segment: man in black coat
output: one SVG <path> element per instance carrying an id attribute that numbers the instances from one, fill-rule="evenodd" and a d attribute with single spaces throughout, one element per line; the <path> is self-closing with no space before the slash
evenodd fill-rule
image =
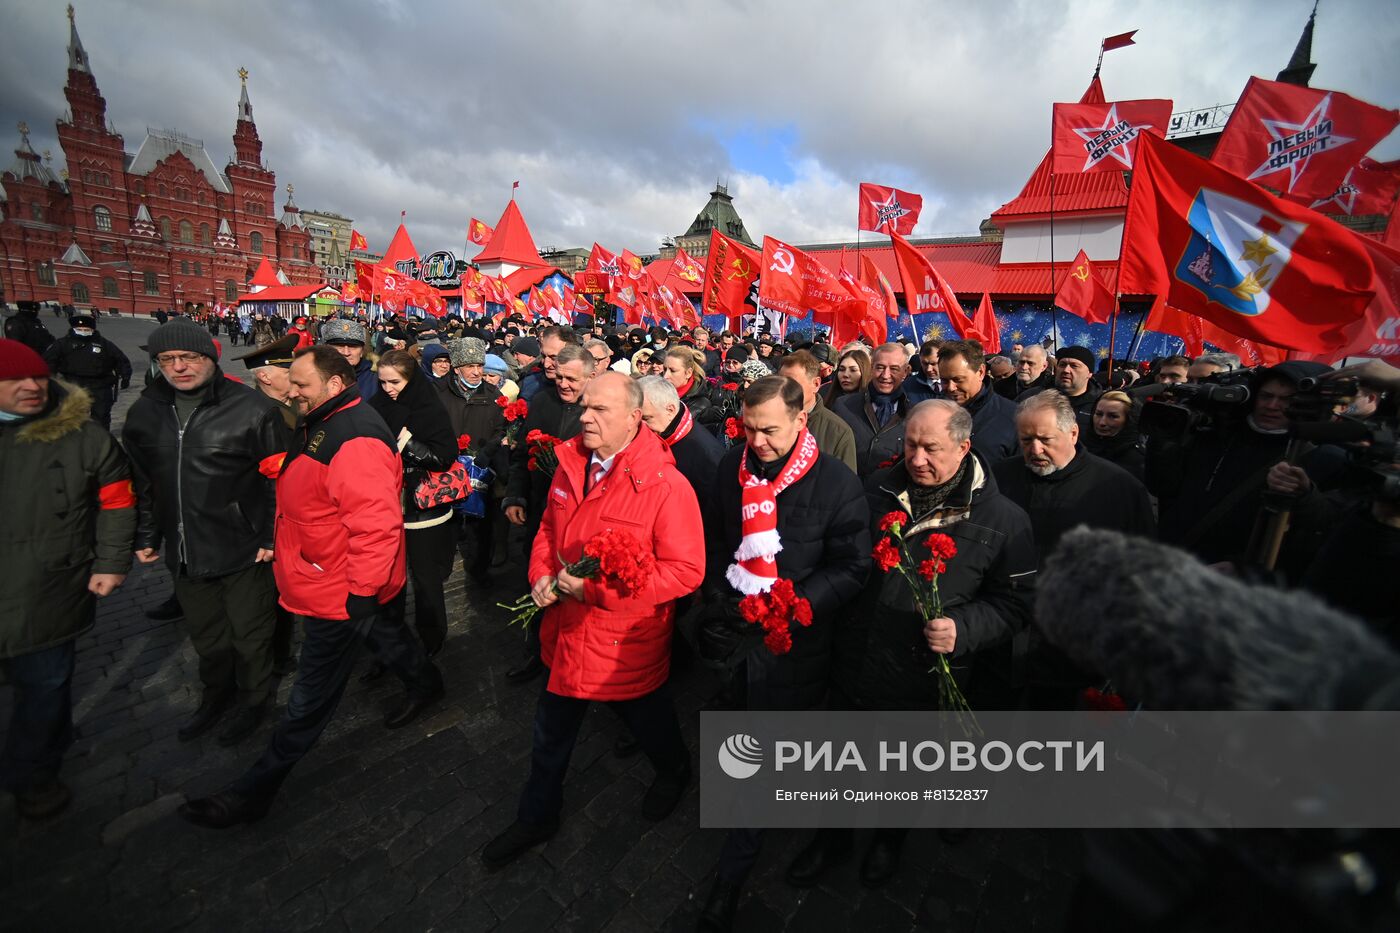
<path id="1" fill-rule="evenodd" d="M 485 380 L 485 361 L 487 344 L 479 338 L 465 337 L 447 342 L 452 372 L 436 385 L 450 421 L 453 434 L 460 440 L 464 435 L 470 438 L 467 449 L 472 453 L 475 465 L 491 469 L 499 476 L 504 476 L 508 451 L 503 445 L 505 426 L 503 410 L 496 400 L 502 397 L 499 389 Z M 494 524 L 498 507 L 489 487 L 478 491 L 486 499 L 483 517 L 461 516 L 457 545 L 470 579 L 479 586 L 489 582 L 489 571 L 494 555 Z"/>
<path id="2" fill-rule="evenodd" d="M 971 415 L 948 399 L 923 401 L 911 411 L 905 426 L 904 454 L 899 462 L 874 474 L 864 485 L 873 539 L 886 535 L 880 524 L 889 513 L 903 514 L 902 532 L 912 555 L 928 556 L 926 543 L 932 534 L 950 535 L 958 549 L 939 578 L 942 617 L 925 620 L 914 602 L 910 588 L 898 571 L 874 568 L 858 602 L 838 631 L 832 708 L 884 710 L 938 710 L 941 701 L 937 676 L 931 672 L 939 654 L 945 655 L 973 710 L 1014 708 L 1015 693 L 1012 687 L 1013 647 L 1031 624 L 1036 565 L 1029 520 L 1021 509 L 1000 493 L 987 464 L 973 451 Z M 825 829 L 795 859 L 786 873 L 789 882 L 802 887 L 814 886 L 829 867 L 842 858 L 851 846 L 851 831 Z M 861 866 L 862 879 L 868 886 L 882 884 L 895 875 L 907 829 L 877 830 Z"/>
<path id="3" fill-rule="evenodd" d="M 715 483 L 717 467 L 726 450 L 716 437 L 702 427 L 681 402 L 674 387 L 662 376 L 647 376 L 638 381 L 643 393 L 642 419 L 663 441 L 670 450 L 678 470 L 692 486 L 700 503 L 707 503 Z"/>
<path id="4" fill-rule="evenodd" d="M 944 343 L 938 350 L 938 369 L 943 386 L 944 396 L 966 409 L 973 418 L 972 444 L 975 451 L 989 464 L 1014 456 L 1018 448 L 1015 423 L 1015 404 L 995 392 L 987 371 L 983 349 L 980 343 L 974 340 L 957 340 Z"/>
<path id="5" fill-rule="evenodd" d="M 869 514 L 858 480 L 843 462 L 819 451 L 806 423 L 801 386 L 785 377 L 771 376 L 759 379 L 745 391 L 742 417 L 747 443 L 728 451 L 719 464 L 714 493 L 705 504 L 706 579 L 702 588 L 707 604 L 700 634 L 701 655 L 715 663 L 724 662 L 747 709 L 820 709 L 827 695 L 835 631 L 842 609 L 860 593 L 870 566 Z M 807 627 L 792 626 L 791 650 L 776 656 L 764 645 L 761 629 L 742 620 L 736 607 L 743 594 L 765 591 L 775 579 L 791 580 L 798 597 L 809 600 L 814 621 Z M 759 853 L 761 834 L 756 829 L 730 831 L 719 858 L 717 877 L 704 909 L 701 922 L 726 930 L 734 914 L 742 884 Z M 761 551 L 767 559 L 739 560 L 735 551 L 761 534 L 752 523 L 752 516 L 769 515 L 776 509 L 777 552 Z M 772 509 L 742 507 L 756 491 L 771 497 Z"/>
<path id="6" fill-rule="evenodd" d="M 529 409 L 510 457 L 506 496 L 502 501 L 503 512 L 511 524 L 524 527 L 525 563 L 542 519 L 546 498 L 552 477 L 530 467 L 530 444 L 526 441 L 532 431 L 538 430 L 560 440 L 567 440 L 580 433 L 581 397 L 584 384 L 594 376 L 595 362 L 592 356 L 579 345 L 561 343 L 553 360 L 554 378 L 545 382 L 529 404 Z M 537 623 L 530 626 L 526 641 L 527 657 L 521 666 L 507 672 L 507 678 L 514 683 L 528 682 L 544 670 L 539 654 L 538 627 Z"/>
<path id="7" fill-rule="evenodd" d="M 3 338 L 16 340 L 27 345 L 42 355 L 54 343 L 55 338 L 39 318 L 39 303 L 30 301 L 19 301 L 17 314 L 4 319 Z"/>
<path id="8" fill-rule="evenodd" d="M 97 332 L 95 316 L 81 312 L 70 317 L 70 333 L 55 341 L 42 353 L 53 374 L 86 390 L 92 399 L 91 418 L 105 428 L 110 428 L 111 411 L 119 388 L 124 389 L 130 386 L 132 375 L 131 362 L 118 346 Z"/>
<path id="9" fill-rule="evenodd" d="M 207 330 L 185 319 L 176 319 L 153 330 L 147 344 L 162 373 L 132 405 L 123 428 L 123 444 L 131 461 L 138 506 L 136 557 L 141 563 L 156 563 L 163 549 L 191 641 L 199 655 L 203 697 L 193 717 L 177 731 L 180 741 L 190 741 L 212 728 L 236 699 L 240 710 L 219 737 L 220 744 L 233 745 L 253 732 L 262 718 L 270 692 L 276 592 L 272 571 L 276 485 L 291 434 L 278 404 L 252 388 L 227 379 L 217 365 L 217 351 Z"/>
<path id="10" fill-rule="evenodd" d="M 855 441 L 859 476 L 864 480 L 902 452 L 905 420 L 909 407 L 903 385 L 910 372 L 909 357 L 904 347 L 897 343 L 887 343 L 877 347 L 872 356 L 870 384 L 864 392 L 844 395 L 835 402 L 833 409 L 852 429 Z"/>

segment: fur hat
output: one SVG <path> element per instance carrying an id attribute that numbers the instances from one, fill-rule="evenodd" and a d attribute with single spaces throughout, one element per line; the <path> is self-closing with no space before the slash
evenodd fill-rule
<path id="1" fill-rule="evenodd" d="M 772 371 L 761 359 L 750 359 L 745 362 L 742 368 L 741 373 L 744 378 L 752 382 L 767 376 L 773 375 Z"/>
<path id="2" fill-rule="evenodd" d="M 364 326 L 358 322 L 350 320 L 336 318 L 326 321 L 321 328 L 321 343 L 336 345 L 362 345 L 366 343 L 367 337 Z"/>
<path id="3" fill-rule="evenodd" d="M 453 367 L 473 365 L 484 365 L 487 347 L 486 341 L 473 337 L 467 337 L 450 341 L 447 345 Z"/>

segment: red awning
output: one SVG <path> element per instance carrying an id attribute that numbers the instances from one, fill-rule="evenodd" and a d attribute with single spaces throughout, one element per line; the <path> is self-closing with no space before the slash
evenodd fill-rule
<path id="1" fill-rule="evenodd" d="M 303 301 L 317 292 L 327 287 L 324 283 L 312 285 L 298 285 L 276 286 L 265 288 L 257 292 L 252 292 L 239 297 L 238 303 L 297 301 Z"/>
<path id="2" fill-rule="evenodd" d="M 1121 212 L 1127 208 L 1128 190 L 1120 171 L 1098 171 L 1071 175 L 1054 175 L 1054 210 L 1057 215 Z M 1048 151 L 1018 196 L 1005 204 L 991 215 L 992 222 L 1011 220 L 1029 220 L 1049 216 L 1051 204 L 1050 155 Z"/>

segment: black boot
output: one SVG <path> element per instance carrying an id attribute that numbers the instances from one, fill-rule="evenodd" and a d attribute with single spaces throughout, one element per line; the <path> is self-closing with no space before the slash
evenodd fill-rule
<path id="1" fill-rule="evenodd" d="M 427 692 L 409 692 L 395 709 L 387 715 L 384 724 L 387 729 L 397 729 L 410 723 L 419 716 L 421 712 L 434 704 L 444 696 L 445 691 L 440 671 L 433 665 L 428 666 L 431 683 Z"/>
<path id="2" fill-rule="evenodd" d="M 212 695 L 206 691 L 197 710 L 189 720 L 177 730 L 177 739 L 182 742 L 192 741 L 213 727 L 233 703 L 233 697 L 231 693 Z"/>
<path id="3" fill-rule="evenodd" d="M 731 930 L 741 894 L 741 883 L 716 878 L 707 898 L 697 923 L 697 930 L 701 933 L 727 933 Z"/>
<path id="4" fill-rule="evenodd" d="M 176 596 L 173 594 L 165 601 L 146 611 L 146 617 L 154 621 L 173 621 L 183 618 L 184 614 Z"/>
<path id="5" fill-rule="evenodd" d="M 240 708 L 217 738 L 218 744 L 227 747 L 235 745 L 253 733 L 261 722 L 264 716 L 266 704 L 260 703 L 253 706 L 247 706 Z"/>
<path id="6" fill-rule="evenodd" d="M 516 821 L 487 844 L 482 851 L 481 858 L 488 871 L 496 871 L 513 861 L 534 846 L 551 838 L 557 831 L 558 825 L 557 820 L 544 824 L 529 824 Z"/>
<path id="7" fill-rule="evenodd" d="M 507 672 L 507 680 L 513 683 L 526 683 L 538 676 L 544 670 L 544 665 L 538 655 L 534 655 L 519 667 Z"/>

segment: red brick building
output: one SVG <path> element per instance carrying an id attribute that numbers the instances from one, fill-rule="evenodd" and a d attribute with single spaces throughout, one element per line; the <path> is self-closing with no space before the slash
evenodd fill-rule
<path id="1" fill-rule="evenodd" d="M 253 118 L 244 72 L 233 137 L 235 155 L 221 173 L 201 142 L 171 131 L 150 130 L 134 155 L 126 151 L 123 138 L 106 118 L 106 106 L 78 35 L 71 5 L 66 96 L 71 110 L 57 121 L 57 133 L 67 167 L 58 177 L 32 149 L 23 123 L 15 161 L 0 177 L 0 294 L 6 302 L 29 300 L 149 314 L 159 309 L 236 302 L 263 257 L 270 257 L 290 284 L 320 283 L 322 274 L 312 261 L 309 233 L 292 198 L 290 184 L 280 220 L 275 218 L 276 177 L 261 160 L 262 145 Z"/>

